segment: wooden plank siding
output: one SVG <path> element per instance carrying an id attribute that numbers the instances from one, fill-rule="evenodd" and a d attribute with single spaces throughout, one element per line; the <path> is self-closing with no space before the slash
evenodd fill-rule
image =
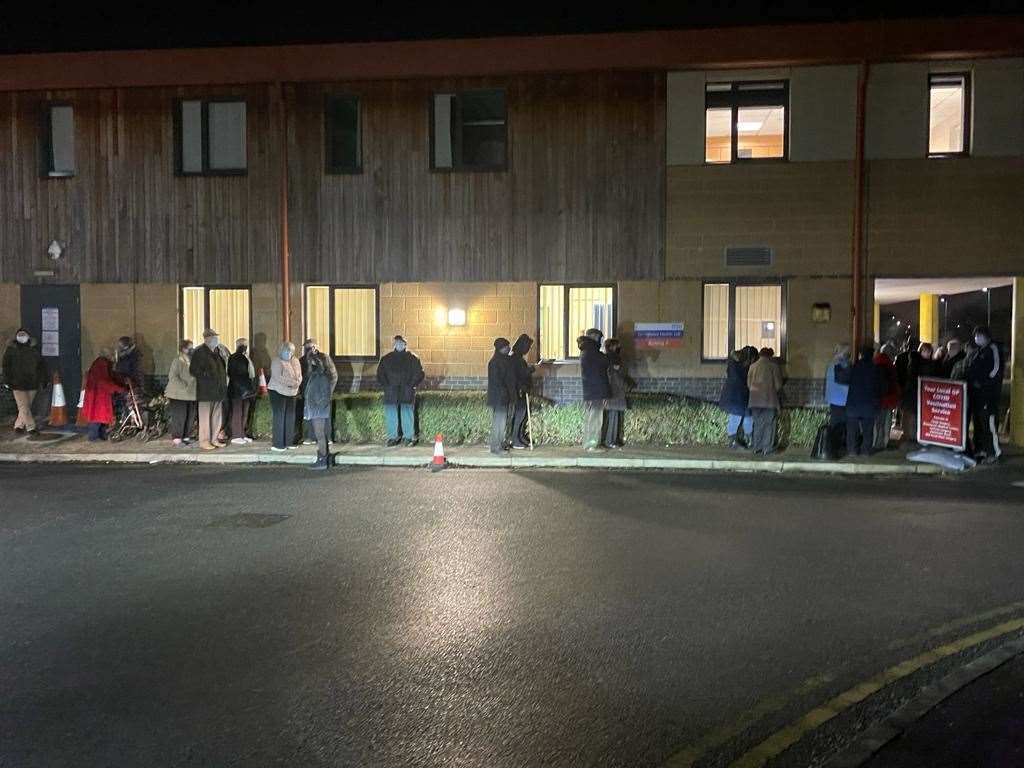
<path id="1" fill-rule="evenodd" d="M 662 73 L 606 73 L 481 79 L 285 85 L 289 118 L 289 229 L 293 280 L 332 282 L 531 280 L 573 281 L 658 278 L 664 274 L 665 85 Z M 195 88 L 137 88 L 0 93 L 0 282 L 33 282 L 33 270 L 56 268 L 55 282 L 257 283 L 279 280 L 278 196 L 281 141 L 268 85 Z M 450 173 L 429 170 L 429 106 L 432 92 L 475 87 L 507 88 L 510 166 L 506 172 Z M 174 173 L 173 111 L 176 99 L 242 95 L 247 101 L 248 173 L 244 176 L 177 177 Z M 363 173 L 338 177 L 324 174 L 323 105 L 326 93 L 353 93 L 361 97 Z M 42 177 L 43 118 L 47 102 L 74 105 L 76 174 L 67 180 Z M 55 268 L 44 253 L 54 237 L 66 246 L 66 256 Z"/>

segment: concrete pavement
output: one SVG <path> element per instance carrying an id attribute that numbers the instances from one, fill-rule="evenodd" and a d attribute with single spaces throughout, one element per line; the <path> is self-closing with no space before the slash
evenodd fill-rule
<path id="1" fill-rule="evenodd" d="M 578 472 L 427 472 L 350 468 L 323 475 L 290 467 L 62 466 L 0 466 L 0 683 L 0 766 L 98 765 L 511 766 L 658 766 L 689 749 L 696 766 L 726 765 L 808 710 L 887 668 L 990 624 L 1024 616 L 1024 565 L 1014 544 L 1024 535 L 1024 492 L 993 472 L 939 485 L 933 479 Z"/>

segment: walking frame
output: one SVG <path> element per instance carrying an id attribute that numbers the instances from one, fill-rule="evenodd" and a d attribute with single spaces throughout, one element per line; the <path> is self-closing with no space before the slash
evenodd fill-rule
<path id="1" fill-rule="evenodd" d="M 526 398 L 527 418 L 527 427 L 529 435 L 529 448 L 532 452 L 534 448 L 534 438 L 532 430 L 532 413 L 529 393 L 524 394 Z"/>

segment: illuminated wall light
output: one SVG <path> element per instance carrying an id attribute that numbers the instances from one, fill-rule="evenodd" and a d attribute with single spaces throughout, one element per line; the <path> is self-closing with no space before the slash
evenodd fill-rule
<path id="1" fill-rule="evenodd" d="M 466 325 L 466 310 L 459 308 L 452 308 L 448 310 L 447 317 L 447 321 L 449 326 L 461 327 Z"/>
<path id="2" fill-rule="evenodd" d="M 447 313 L 445 307 L 437 307 L 434 311 L 434 320 L 437 325 L 444 325 L 447 320 Z"/>

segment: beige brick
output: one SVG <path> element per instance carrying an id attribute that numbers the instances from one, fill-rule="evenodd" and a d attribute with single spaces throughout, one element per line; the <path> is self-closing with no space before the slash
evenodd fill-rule
<path id="1" fill-rule="evenodd" d="M 389 298 L 393 296 L 393 283 L 382 283 L 379 287 L 378 294 L 380 299 Z"/>
<path id="2" fill-rule="evenodd" d="M 469 325 L 474 326 L 482 324 L 493 324 L 498 322 L 498 310 L 472 310 L 467 318 Z"/>
<path id="3" fill-rule="evenodd" d="M 420 287 L 418 283 L 394 283 L 392 286 L 393 296 L 418 296 Z"/>

